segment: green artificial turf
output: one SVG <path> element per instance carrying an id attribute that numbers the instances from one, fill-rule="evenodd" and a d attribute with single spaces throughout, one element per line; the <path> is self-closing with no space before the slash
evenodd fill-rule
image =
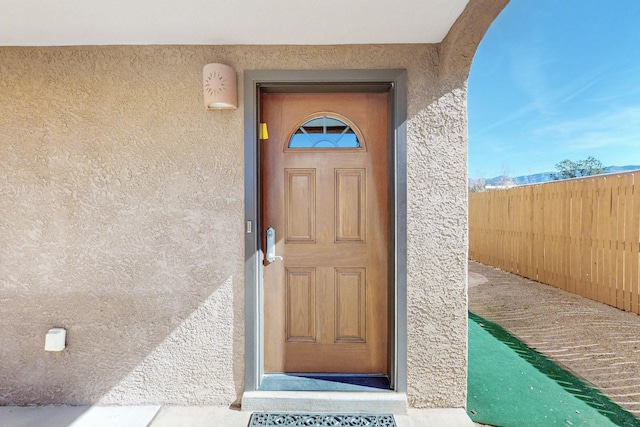
<path id="1" fill-rule="evenodd" d="M 469 312 L 469 357 L 467 411 L 472 420 L 480 423 L 503 427 L 586 426 L 600 427 L 611 426 L 640 426 L 640 420 L 613 402 L 599 391 L 557 365 L 513 336 L 501 327 Z"/>

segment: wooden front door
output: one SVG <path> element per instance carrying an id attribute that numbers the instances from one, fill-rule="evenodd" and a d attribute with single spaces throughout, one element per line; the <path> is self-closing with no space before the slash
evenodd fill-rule
<path id="1" fill-rule="evenodd" d="M 389 223 L 389 190 L 387 93 L 343 93 L 339 94 L 262 94 L 262 122 L 268 125 L 268 139 L 261 141 L 261 201 L 263 234 L 262 249 L 267 254 L 266 230 L 272 229 L 277 259 L 264 264 L 264 372 L 317 373 L 389 373 L 389 367 Z"/>

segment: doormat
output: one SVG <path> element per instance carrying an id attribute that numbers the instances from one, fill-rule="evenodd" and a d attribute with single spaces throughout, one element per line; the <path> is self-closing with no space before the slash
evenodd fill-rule
<path id="1" fill-rule="evenodd" d="M 392 415 L 342 414 L 304 414 L 282 413 L 253 413 L 250 422 L 249 427 L 293 427 L 301 426 L 308 427 L 347 427 L 361 426 L 372 427 L 396 427 L 395 420 Z"/>

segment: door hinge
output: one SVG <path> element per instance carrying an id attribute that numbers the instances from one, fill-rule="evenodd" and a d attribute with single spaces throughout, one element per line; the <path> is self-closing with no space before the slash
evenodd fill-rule
<path id="1" fill-rule="evenodd" d="M 268 133 L 267 124 L 265 123 L 260 123 L 259 132 L 259 139 L 264 140 L 268 140 Z"/>

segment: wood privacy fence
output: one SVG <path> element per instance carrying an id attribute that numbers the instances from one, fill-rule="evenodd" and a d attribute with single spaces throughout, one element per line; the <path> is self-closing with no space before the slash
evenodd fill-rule
<path id="1" fill-rule="evenodd" d="M 470 258 L 477 261 L 640 315 L 639 245 L 640 241 L 640 171 L 621 174 L 607 175 L 532 185 L 481 193 L 472 193 L 469 198 Z"/>

